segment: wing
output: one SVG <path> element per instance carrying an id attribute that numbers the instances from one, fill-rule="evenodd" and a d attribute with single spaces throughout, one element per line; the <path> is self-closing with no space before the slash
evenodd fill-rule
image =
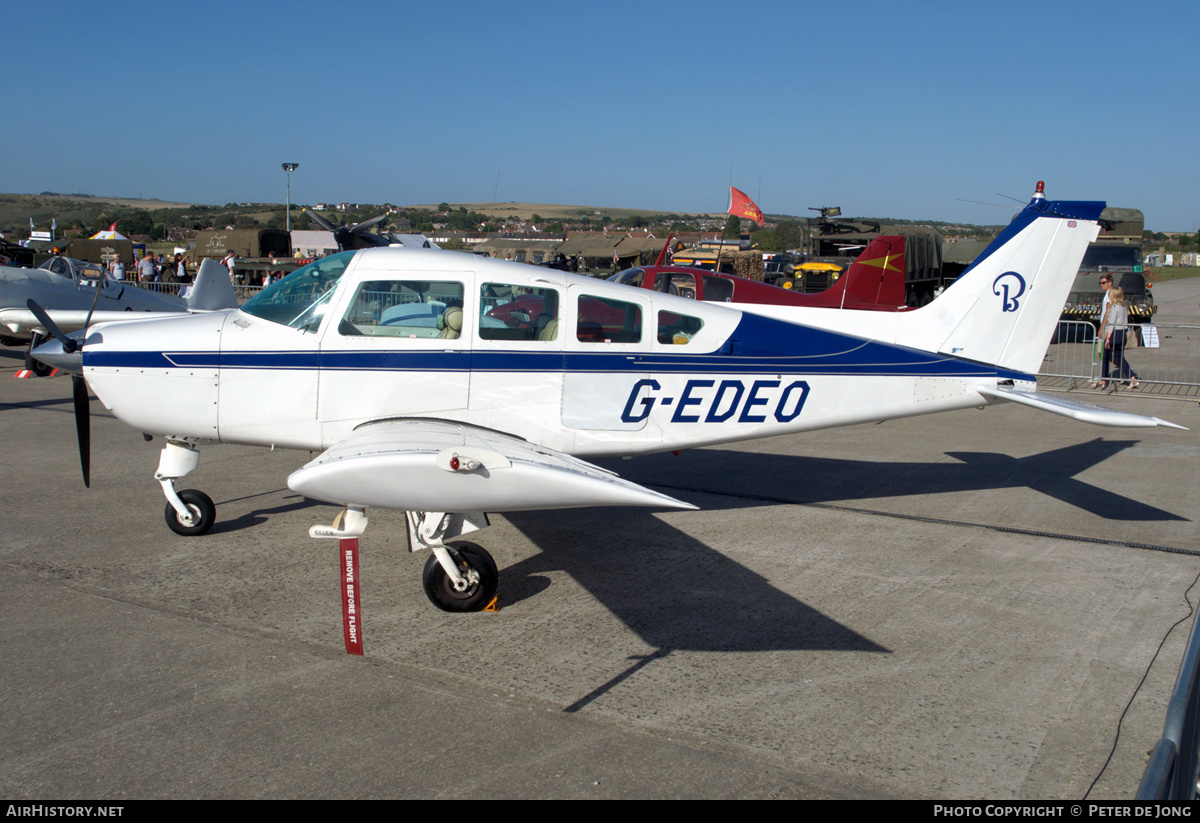
<path id="1" fill-rule="evenodd" d="M 622 479 L 608 471 L 565 454 L 493 431 L 451 421 L 403 418 L 366 424 L 288 477 L 289 488 L 310 498 L 356 507 L 377 507 L 408 511 L 497 512 L 600 506 L 637 506 L 693 509 L 697 507 Z"/>
<path id="2" fill-rule="evenodd" d="M 1155 417 L 1150 417 L 1118 411 L 1062 397 L 1001 387 L 994 389 L 983 387 L 978 387 L 979 392 L 989 398 L 1013 402 L 1068 417 L 1079 421 L 1101 425 L 1123 427 L 1145 427 L 1162 426 L 1182 429 L 1186 428 Z"/>
<path id="3" fill-rule="evenodd" d="M 0 325 L 16 333 L 37 332 L 48 336 L 48 331 L 29 309 L 12 308 L 0 309 Z M 158 318 L 166 316 L 179 316 L 183 311 L 182 307 L 178 312 L 154 312 L 99 310 L 91 313 L 91 325 L 97 325 L 104 322 L 127 321 Z M 81 330 L 90 315 L 88 309 L 72 310 L 56 310 L 47 310 L 47 313 L 60 330 L 66 333 Z"/>

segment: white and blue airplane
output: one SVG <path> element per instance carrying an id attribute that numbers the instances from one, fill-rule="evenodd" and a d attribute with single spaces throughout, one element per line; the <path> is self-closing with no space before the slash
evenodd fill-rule
<path id="1" fill-rule="evenodd" d="M 94 394 L 120 419 L 137 430 L 166 439 L 155 476 L 164 490 L 168 525 L 179 534 L 203 534 L 216 520 L 210 497 L 174 485 L 197 466 L 200 443 L 221 442 L 321 452 L 287 479 L 292 491 L 346 507 L 333 526 L 314 526 L 310 536 L 348 538 L 363 534 L 370 506 L 406 511 L 411 550 L 432 549 L 424 574 L 425 593 L 442 610 L 467 611 L 486 607 L 497 589 L 496 563 L 477 545 L 449 542 L 487 525 L 487 512 L 616 505 L 695 508 L 619 477 L 582 458 L 653 453 L 987 405 L 1006 400 L 1105 426 L 1157 426 L 1171 423 L 1038 394 L 1035 377 L 1085 249 L 1096 236 L 1103 202 L 1048 202 L 1040 186 L 1035 197 L 969 269 L 930 306 L 902 313 L 749 306 L 701 302 L 546 269 L 450 252 L 375 247 L 331 255 L 294 272 L 237 310 L 95 325 L 82 334 L 81 358 L 52 341 L 37 349 L 37 358 L 83 375 Z"/>

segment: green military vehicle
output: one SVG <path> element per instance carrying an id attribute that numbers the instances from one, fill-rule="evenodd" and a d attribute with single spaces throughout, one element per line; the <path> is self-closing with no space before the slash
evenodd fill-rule
<path id="1" fill-rule="evenodd" d="M 1077 274 L 1062 314 L 1062 319 L 1086 321 L 1098 328 L 1101 318 L 1101 308 L 1104 292 L 1099 283 L 1101 276 L 1108 273 L 1115 284 L 1123 290 L 1128 305 L 1130 322 L 1136 324 L 1149 323 L 1157 309 L 1143 270 L 1142 242 L 1144 226 L 1144 214 L 1138 209 L 1107 207 L 1100 215 L 1101 232 L 1096 241 L 1089 245 Z"/>
<path id="2" fill-rule="evenodd" d="M 205 258 L 222 259 L 228 250 L 232 250 L 238 259 L 251 259 L 275 257 L 290 257 L 292 253 L 290 233 L 283 229 L 269 229 L 227 230 L 212 230 L 200 231 L 196 238 L 196 247 L 190 254 L 197 265 Z"/>
<path id="3" fill-rule="evenodd" d="M 936 229 L 927 226 L 883 225 L 875 221 L 829 219 L 840 218 L 840 208 L 820 208 L 821 217 L 806 219 L 804 250 L 805 266 L 811 269 L 813 263 L 826 263 L 834 266 L 805 272 L 795 287 L 805 292 L 824 291 L 853 263 L 871 241 L 881 236 L 901 235 L 905 237 L 906 291 L 909 306 L 922 306 L 932 301 L 945 285 L 942 254 L 942 237 Z"/>
<path id="4" fill-rule="evenodd" d="M 101 265 L 106 267 L 119 259 L 128 271 L 135 263 L 132 240 L 126 239 L 86 239 L 61 240 L 39 244 L 43 247 L 35 256 L 33 265 L 37 266 L 54 256 L 60 255 Z"/>

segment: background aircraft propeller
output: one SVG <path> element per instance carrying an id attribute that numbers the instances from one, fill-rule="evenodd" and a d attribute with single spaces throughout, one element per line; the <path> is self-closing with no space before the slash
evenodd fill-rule
<path id="1" fill-rule="evenodd" d="M 382 214 L 349 227 L 336 226 L 328 220 L 315 212 L 305 210 L 310 218 L 323 230 L 332 232 L 341 251 L 380 246 L 388 246 L 393 242 L 393 238 L 387 234 L 373 233 L 368 230 L 379 225 L 388 215 Z"/>

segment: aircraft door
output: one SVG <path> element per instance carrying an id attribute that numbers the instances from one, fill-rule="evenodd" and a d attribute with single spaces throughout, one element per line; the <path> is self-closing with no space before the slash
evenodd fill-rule
<path id="1" fill-rule="evenodd" d="M 614 431 L 636 431 L 645 428 L 649 415 L 648 397 L 656 387 L 650 376 L 646 356 L 650 351 L 653 332 L 650 301 L 633 292 L 619 299 L 584 286 L 571 285 L 568 293 L 566 355 L 562 410 L 562 424 L 575 429 Z"/>
<path id="2" fill-rule="evenodd" d="M 460 410 L 467 408 L 470 385 L 471 355 L 469 328 L 474 316 L 473 306 L 465 298 L 467 285 L 474 280 L 473 272 L 412 272 L 359 270 L 360 279 L 344 302 L 335 307 L 323 333 L 320 351 L 321 374 L 317 402 L 324 443 L 336 442 L 363 421 L 388 417 Z"/>

